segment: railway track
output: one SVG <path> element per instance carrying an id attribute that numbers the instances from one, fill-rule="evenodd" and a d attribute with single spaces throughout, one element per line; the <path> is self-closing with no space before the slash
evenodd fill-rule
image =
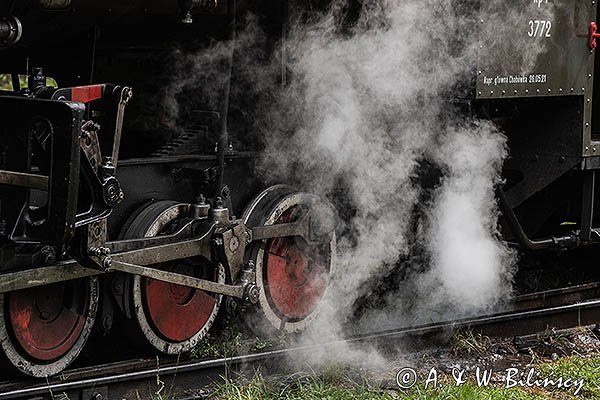
<path id="1" fill-rule="evenodd" d="M 171 358 L 159 361 L 151 359 L 138 359 L 104 365 L 68 370 L 57 377 L 44 381 L 29 378 L 18 381 L 0 383 L 0 399 L 60 400 L 108 400 L 166 398 L 180 400 L 202 399 L 206 396 L 201 389 L 229 371 L 236 371 L 261 366 L 268 369 L 275 366 L 283 359 L 301 359 L 302 355 L 342 344 L 361 345 L 387 345 L 395 343 L 402 339 L 432 335 L 451 335 L 455 330 L 468 327 L 486 335 L 500 337 L 523 336 L 543 331 L 549 327 L 562 329 L 583 325 L 594 325 L 600 321 L 600 282 L 518 296 L 509 310 L 491 315 L 410 327 L 402 327 L 326 343 L 281 349 L 220 359 L 196 361 L 183 361 Z"/>

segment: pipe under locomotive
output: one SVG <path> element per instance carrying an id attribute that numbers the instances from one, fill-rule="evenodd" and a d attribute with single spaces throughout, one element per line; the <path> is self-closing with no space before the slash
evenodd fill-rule
<path id="1" fill-rule="evenodd" d="M 207 332 L 225 298 L 244 302 L 261 316 L 267 329 L 294 332 L 304 329 L 315 316 L 332 272 L 335 255 L 334 210 L 319 197 L 281 184 L 269 185 L 248 173 L 261 153 L 258 137 L 236 142 L 234 130 L 228 128 L 229 90 L 234 60 L 233 47 L 217 109 L 193 110 L 195 123 L 178 132 L 161 120 L 162 108 L 154 95 L 161 85 L 160 74 L 168 71 L 164 56 L 173 43 L 190 48 L 201 47 L 203 38 L 234 39 L 236 16 L 249 6 L 269 20 L 268 30 L 274 43 L 285 36 L 286 2 L 264 0 L 259 2 L 213 0 L 161 1 L 28 0 L 3 2 L 0 8 L 0 68 L 11 88 L 0 91 L 0 342 L 7 359 L 24 373 L 42 377 L 60 372 L 77 357 L 95 325 L 108 331 L 117 314 L 134 322 L 145 341 L 162 353 L 179 353 L 193 349 Z M 553 52 L 569 49 L 573 61 L 557 64 L 553 53 L 541 63 L 550 78 L 512 87 L 509 78 L 504 89 L 490 90 L 488 77 L 511 74 L 493 50 L 483 53 L 474 69 L 473 86 L 468 101 L 470 112 L 505 126 L 512 155 L 504 170 L 506 185 L 498 192 L 507 227 L 506 239 L 528 249 L 565 248 L 593 242 L 598 238 L 594 225 L 595 170 L 600 166 L 600 144 L 595 140 L 594 73 L 596 68 L 590 23 L 595 20 L 596 6 L 591 4 L 574 9 L 563 0 L 564 12 L 554 26 L 567 25 L 558 36 L 564 39 Z M 581 220 L 575 231 L 552 230 L 550 222 L 558 216 Z M 59 87 L 49 86 L 46 74 L 57 80 Z M 481 15 L 498 13 L 482 6 Z"/>

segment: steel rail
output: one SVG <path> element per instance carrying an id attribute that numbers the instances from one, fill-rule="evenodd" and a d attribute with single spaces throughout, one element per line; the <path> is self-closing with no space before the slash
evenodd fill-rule
<path id="1" fill-rule="evenodd" d="M 93 378 L 80 377 L 71 381 L 66 380 L 43 383 L 37 382 L 26 388 L 17 383 L 3 393 L 0 385 L 0 399 L 32 398 L 41 399 L 65 392 L 87 393 L 88 397 L 71 394 L 70 399 L 104 399 L 112 397 L 103 397 L 101 390 L 107 391 L 116 384 L 140 385 L 139 381 L 144 380 L 146 388 L 148 379 L 155 382 L 159 375 L 163 381 L 166 377 L 192 378 L 188 385 L 202 385 L 210 382 L 201 380 L 208 376 L 215 377 L 229 368 L 278 360 L 283 358 L 296 359 L 303 353 L 319 351 L 341 345 L 368 343 L 393 343 L 399 339 L 430 334 L 449 333 L 466 327 L 494 336 L 521 336 L 545 330 L 550 326 L 560 329 L 582 325 L 591 325 L 600 322 L 600 298 L 579 303 L 522 311 L 511 311 L 479 317 L 423 325 L 415 327 L 405 327 L 322 343 L 212 360 L 190 361 L 149 368 L 147 361 L 141 369 L 128 372 L 112 373 L 120 364 L 112 364 L 93 368 L 97 373 L 105 368 L 107 375 Z M 577 288 L 586 291 L 599 288 L 596 283 L 572 288 L 550 291 L 550 295 L 557 295 L 562 292 L 573 294 Z M 62 376 L 77 375 L 77 370 L 64 372 Z M 117 398 L 121 399 L 125 389 L 121 388 Z M 549 294 L 544 292 L 544 298 Z"/>

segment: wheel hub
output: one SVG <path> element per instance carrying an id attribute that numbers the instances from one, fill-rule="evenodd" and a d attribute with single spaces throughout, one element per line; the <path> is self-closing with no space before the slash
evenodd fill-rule
<path id="1" fill-rule="evenodd" d="M 30 359 L 42 361 L 52 361 L 63 357 L 71 350 L 83 331 L 86 319 L 82 312 L 71 307 L 79 301 L 85 302 L 80 309 L 87 310 L 87 289 L 85 285 L 78 285 L 72 282 L 67 282 L 19 291 L 7 294 L 7 300 L 8 315 L 12 332 L 16 341 Z"/>
<path id="2" fill-rule="evenodd" d="M 212 296 L 200 290 L 152 279 L 145 278 L 143 285 L 146 302 L 145 306 L 147 314 L 153 326 L 165 339 L 175 342 L 179 342 L 187 340 L 194 336 L 208 321 L 216 304 L 217 300 Z M 182 272 L 180 267 L 176 272 Z"/>
<path id="3" fill-rule="evenodd" d="M 57 286 L 41 287 L 36 293 L 34 302 L 36 310 L 40 319 L 46 323 L 50 323 L 58 318 L 63 308 L 63 294 L 61 288 Z"/>
<path id="4" fill-rule="evenodd" d="M 179 285 L 173 284 L 169 284 L 169 290 L 170 294 L 176 304 L 182 306 L 190 302 L 194 296 L 195 291 L 191 288 Z"/>
<path id="5" fill-rule="evenodd" d="M 278 313 L 287 320 L 299 320 L 305 318 L 315 310 L 327 287 L 328 281 L 328 261 L 323 256 L 323 249 L 316 247 L 308 247 L 293 238 L 275 238 L 268 242 L 266 248 L 266 278 L 268 294 Z M 305 210 L 297 205 L 285 211 L 276 221 L 276 224 L 294 222 Z"/>

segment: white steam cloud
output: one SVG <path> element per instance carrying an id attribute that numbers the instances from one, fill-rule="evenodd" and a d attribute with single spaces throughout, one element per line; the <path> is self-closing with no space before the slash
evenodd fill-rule
<path id="1" fill-rule="evenodd" d="M 443 1 L 364 1 L 360 16 L 349 31 L 340 29 L 342 2 L 337 2 L 325 16 L 312 25 L 297 25 L 289 41 L 290 65 L 294 78 L 270 113 L 268 159 L 262 170 L 271 175 L 276 170 L 280 179 L 297 181 L 306 189 L 329 195 L 343 181 L 344 195 L 356 210 L 346 226 L 348 234 L 339 239 L 337 274 L 313 331 L 319 336 L 349 334 L 345 322 L 358 298 L 367 295 L 397 268 L 420 272 L 406 274 L 405 281 L 415 282 L 411 294 L 420 301 L 401 304 L 407 296 L 399 288 L 391 288 L 384 304 L 363 315 L 361 329 L 395 325 L 424 316 L 424 312 L 464 314 L 489 308 L 510 293 L 511 272 L 514 258 L 497 236 L 497 212 L 494 199 L 494 187 L 506 152 L 505 137 L 489 123 L 465 123 L 463 116 L 454 115 L 446 94 L 469 79 L 476 63 L 477 43 L 469 26 L 476 26 L 476 16 L 464 15 L 464 2 Z M 444 175 L 427 204 L 421 204 L 423 189 L 417 175 L 424 159 L 441 167 Z M 411 265 L 411 244 L 414 240 L 424 245 L 429 265 Z M 411 222 L 417 207 L 427 214 L 416 230 Z"/>
<path id="2" fill-rule="evenodd" d="M 436 200 L 431 209 L 428 246 L 432 255 L 432 269 L 418 278 L 423 292 L 431 293 L 430 304 L 438 307 L 442 305 L 450 306 L 459 312 L 465 313 L 483 310 L 509 294 L 513 255 L 500 240 L 496 230 L 497 211 L 494 205 L 494 184 L 499 182 L 498 172 L 506 153 L 504 139 L 490 124 L 481 123 L 467 128 L 451 129 L 446 133 L 436 157 L 447 171 L 441 186 L 436 190 Z"/>
<path id="3" fill-rule="evenodd" d="M 479 20 L 469 0 L 363 0 L 359 14 L 349 23 L 346 2 L 337 0 L 317 19 L 309 23 L 293 21 L 287 44 L 291 77 L 289 84 L 282 89 L 273 80 L 281 61 L 275 57 L 258 62 L 253 51 L 240 52 L 242 69 L 237 71 L 245 92 L 237 95 L 256 96 L 253 122 L 266 136 L 265 159 L 258 171 L 272 181 L 286 182 L 348 204 L 340 221 L 342 234 L 338 239 L 336 274 L 319 315 L 308 333 L 322 340 L 352 333 L 345 324 L 353 315 L 355 303 L 385 282 L 391 288 L 374 310 L 364 310 L 356 330 L 373 329 L 419 320 L 432 320 L 437 314 L 462 315 L 489 309 L 510 295 L 515 255 L 499 240 L 494 190 L 506 152 L 506 139 L 491 123 L 470 120 L 456 112 L 451 103 L 452 95 L 471 85 L 477 67 L 477 29 Z M 216 50 L 184 59 L 188 63 L 196 57 L 198 62 L 172 92 L 173 96 L 196 78 L 195 74 L 209 70 L 207 62 L 218 63 L 226 53 L 220 44 Z M 239 39 L 249 49 L 264 39 L 251 20 Z M 424 187 L 424 163 L 441 173 L 433 187 Z M 365 353 L 336 350 L 331 357 L 365 357 Z M 398 270 L 404 270 L 403 281 L 387 280 Z"/>

